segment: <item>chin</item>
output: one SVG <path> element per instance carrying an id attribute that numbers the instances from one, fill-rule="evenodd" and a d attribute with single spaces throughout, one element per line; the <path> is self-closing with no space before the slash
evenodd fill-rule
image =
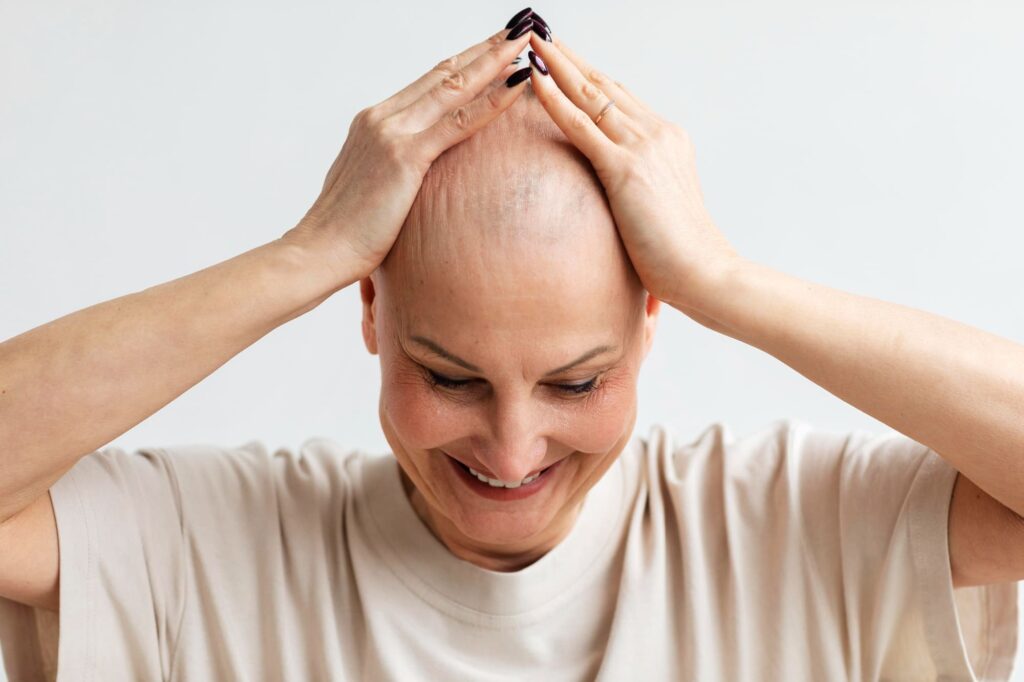
<path id="1" fill-rule="evenodd" d="M 549 510 L 546 505 L 542 508 L 525 510 L 521 508 L 515 511 L 496 511 L 476 509 L 460 503 L 456 510 L 446 510 L 446 514 L 463 536 L 483 545 L 496 548 L 506 547 L 513 549 L 524 544 L 533 546 L 551 531 L 551 526 L 557 510 Z"/>

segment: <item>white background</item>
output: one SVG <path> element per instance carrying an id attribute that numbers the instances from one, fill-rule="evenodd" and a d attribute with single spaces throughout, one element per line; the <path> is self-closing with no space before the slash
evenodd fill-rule
<path id="1" fill-rule="evenodd" d="M 594 0 L 534 6 L 570 46 L 692 133 L 707 205 L 722 230 L 744 256 L 821 284 L 922 308 L 1024 343 L 1021 257 L 1024 115 L 1020 68 L 1024 61 L 1024 9 L 1019 3 L 897 2 L 676 2 L 638 7 Z M 277 237 L 299 220 L 315 197 L 356 111 L 387 97 L 439 61 L 499 29 L 521 5 L 471 2 L 92 2 L 0 2 L 0 340 L 72 311 L 193 272 Z M 201 441 L 235 445 L 257 437 L 274 449 L 320 434 L 362 449 L 386 451 L 376 414 L 379 367 L 360 342 L 358 292 L 351 287 L 246 350 L 178 400 L 114 442 L 127 448 Z M 780 417 L 795 416 L 828 429 L 888 429 L 757 349 L 712 332 L 668 308 L 641 378 L 638 433 L 658 421 L 687 437 L 724 420 L 738 437 Z"/>

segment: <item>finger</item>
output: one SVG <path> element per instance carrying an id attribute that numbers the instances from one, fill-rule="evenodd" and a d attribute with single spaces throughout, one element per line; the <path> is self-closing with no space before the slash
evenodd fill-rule
<path id="1" fill-rule="evenodd" d="M 617 152 L 617 144 L 602 130 L 597 126 L 589 116 L 571 101 L 550 76 L 542 74 L 534 68 L 532 75 L 532 83 L 535 94 L 551 118 L 573 144 L 583 152 L 596 168 L 607 165 L 608 160 Z"/>
<path id="2" fill-rule="evenodd" d="M 491 84 L 493 86 L 502 83 L 513 73 L 529 64 L 523 58 L 518 57 L 509 64 L 510 65 L 505 66 Z"/>
<path id="3" fill-rule="evenodd" d="M 552 36 L 554 43 L 569 59 L 586 78 L 600 88 L 611 97 L 616 100 L 616 105 L 628 113 L 635 116 L 641 112 L 652 113 L 650 109 L 621 84 L 613 80 L 606 74 L 594 68 L 556 36 Z"/>
<path id="4" fill-rule="evenodd" d="M 603 115 L 597 127 L 609 138 L 615 142 L 622 142 L 633 138 L 640 129 L 628 112 L 616 106 L 606 108 L 612 97 L 600 88 L 585 78 L 572 61 L 553 44 L 542 40 L 534 40 L 531 45 L 540 55 L 556 85 L 568 98 L 592 122 L 599 114 Z M 548 78 L 538 74 L 538 79 Z"/>
<path id="5" fill-rule="evenodd" d="M 479 95 L 529 42 L 529 30 L 511 40 L 505 39 L 496 44 L 465 66 L 443 78 L 426 92 L 403 109 L 394 113 L 391 117 L 397 125 L 406 130 L 420 131 L 430 126 L 454 109 L 471 101 Z"/>
<path id="6" fill-rule="evenodd" d="M 418 79 L 379 104 L 378 107 L 385 116 L 403 108 L 420 97 L 447 76 L 456 72 L 496 45 L 503 43 L 510 30 L 503 29 L 481 42 L 471 46 L 465 50 L 440 62 L 433 68 Z"/>
<path id="7" fill-rule="evenodd" d="M 466 139 L 485 126 L 507 109 L 524 91 L 530 78 L 526 78 L 510 88 L 502 81 L 494 84 L 483 93 L 467 104 L 459 107 L 428 128 L 412 136 L 414 145 L 419 145 L 428 155 L 431 162 L 447 149 Z"/>
<path id="8" fill-rule="evenodd" d="M 621 143 L 635 139 L 643 128 L 628 111 L 620 109 L 616 103 L 612 106 L 612 98 L 601 89 L 585 78 L 567 56 L 551 43 L 543 41 L 535 41 L 532 46 L 545 52 L 541 57 L 550 75 L 545 77 L 539 69 L 536 73 L 535 80 L 553 79 L 552 85 L 560 90 L 581 113 L 581 118 L 587 118 L 606 136 L 614 142 Z"/>

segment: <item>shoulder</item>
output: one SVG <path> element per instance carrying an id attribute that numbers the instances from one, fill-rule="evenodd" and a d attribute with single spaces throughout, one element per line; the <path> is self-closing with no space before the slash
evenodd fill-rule
<path id="1" fill-rule="evenodd" d="M 271 451 L 262 440 L 252 440 L 236 445 L 193 443 L 141 447 L 133 451 L 114 446 L 95 451 L 78 462 L 71 472 L 80 489 L 98 491 L 115 488 L 142 503 L 156 493 L 169 495 L 182 513 L 192 508 L 211 512 L 217 510 L 249 510 L 252 514 L 263 513 L 276 501 L 291 500 L 293 504 L 308 504 L 343 498 L 358 477 L 360 466 L 369 455 L 359 449 L 349 448 L 324 436 L 306 439 L 298 448 L 281 447 Z"/>
<path id="2" fill-rule="evenodd" d="M 876 433 L 864 430 L 835 431 L 814 426 L 802 419 L 789 417 L 775 420 L 739 437 L 726 422 L 713 422 L 692 438 L 681 438 L 671 427 L 655 423 L 637 449 L 639 483 L 675 492 L 690 505 L 699 500 L 722 511 L 731 506 L 765 514 L 772 512 L 805 517 L 811 526 L 821 525 L 826 517 L 838 518 L 843 509 L 863 507 L 859 519 L 891 524 L 911 490 L 924 487 L 934 492 L 952 485 L 952 471 L 939 456 L 925 446 L 895 431 Z"/>
<path id="3" fill-rule="evenodd" d="M 884 463 L 895 465 L 918 465 L 932 452 L 925 446 L 895 431 L 877 433 L 864 430 L 835 431 L 815 426 L 800 418 L 779 418 L 738 438 L 726 422 L 713 422 L 691 439 L 682 438 L 671 427 L 661 424 L 652 425 L 646 438 L 642 438 L 642 458 L 666 471 L 666 475 L 679 477 L 704 472 L 709 468 L 720 468 L 723 474 L 731 476 L 779 476 L 786 467 L 798 467 L 808 473 L 845 471 L 852 474 L 867 467 Z"/>
<path id="4" fill-rule="evenodd" d="M 796 418 L 780 418 L 738 438 L 732 427 L 724 421 L 712 422 L 694 437 L 684 438 L 672 427 L 662 424 L 653 424 L 642 442 L 642 456 L 648 466 L 659 471 L 670 481 L 681 481 L 686 478 L 716 476 L 724 478 L 742 478 L 771 477 L 777 475 L 780 467 L 818 453 L 841 450 L 849 437 L 814 429 L 806 422 Z"/>
<path id="5" fill-rule="evenodd" d="M 146 449 L 151 452 L 162 456 L 178 478 L 190 486 L 222 488 L 226 485 L 253 492 L 270 486 L 282 491 L 297 493 L 318 490 L 325 492 L 336 492 L 348 486 L 367 454 L 358 449 L 347 447 L 329 438 L 314 437 L 306 440 L 297 448 L 281 447 L 271 450 L 261 440 L 251 440 L 236 446 L 223 446 L 208 444 L 192 444 Z"/>

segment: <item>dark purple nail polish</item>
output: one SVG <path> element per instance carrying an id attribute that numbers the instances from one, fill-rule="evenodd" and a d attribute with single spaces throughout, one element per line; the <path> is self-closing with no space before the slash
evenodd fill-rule
<path id="1" fill-rule="evenodd" d="M 549 72 L 541 57 L 531 50 L 528 53 L 528 58 L 535 68 L 543 75 L 548 75 Z"/>
<path id="2" fill-rule="evenodd" d="M 513 16 L 506 25 L 505 28 L 508 29 L 512 28 L 518 24 L 522 19 L 531 14 L 532 10 L 529 6 L 514 14 Z"/>
<path id="3" fill-rule="evenodd" d="M 541 24 L 532 22 L 532 18 L 531 17 L 532 30 L 540 36 L 544 40 L 548 42 L 552 42 L 549 31 L 543 26 Z"/>
<path id="4" fill-rule="evenodd" d="M 546 21 L 538 14 L 532 13 L 531 17 L 535 22 L 540 24 L 546 29 L 550 32 L 551 31 L 550 27 Z"/>
<path id="5" fill-rule="evenodd" d="M 506 40 L 514 40 L 520 37 L 528 31 L 534 26 L 532 20 L 528 17 L 514 27 L 508 35 Z"/>
<path id="6" fill-rule="evenodd" d="M 507 87 L 512 88 L 528 78 L 532 69 L 531 67 L 527 66 L 515 72 L 508 77 L 506 81 Z"/>

